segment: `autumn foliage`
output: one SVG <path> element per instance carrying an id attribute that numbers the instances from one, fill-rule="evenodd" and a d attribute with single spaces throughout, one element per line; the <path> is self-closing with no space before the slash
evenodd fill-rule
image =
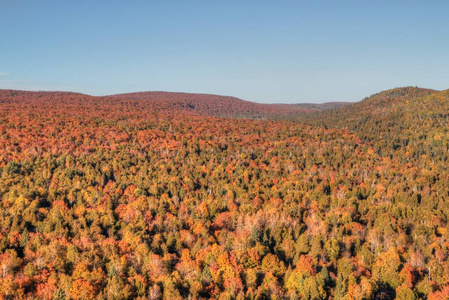
<path id="1" fill-rule="evenodd" d="M 184 299 L 285 299 L 394 299 L 447 299 L 449 294 L 449 226 L 448 121 L 449 98 L 447 92 L 422 91 L 411 88 L 377 95 L 358 104 L 375 107 L 361 119 L 355 117 L 349 106 L 311 116 L 290 118 L 292 110 L 287 114 L 231 99 L 232 105 L 186 94 L 176 101 L 167 94 L 140 94 L 94 97 L 75 93 L 0 91 L 0 299 Z M 224 106 L 230 109 L 221 118 L 217 112 Z M 407 101 L 421 110 L 406 110 Z M 336 110 L 341 112 L 340 118 L 335 118 Z"/>

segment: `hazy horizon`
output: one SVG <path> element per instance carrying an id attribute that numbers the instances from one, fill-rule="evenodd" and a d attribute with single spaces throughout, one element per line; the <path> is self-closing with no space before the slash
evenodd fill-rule
<path id="1" fill-rule="evenodd" d="M 256 103 L 265 104 L 323 104 L 327 103 L 350 102 L 357 102 L 363 100 L 363 99 L 352 101 L 321 101 L 317 102 L 311 101 L 291 102 L 273 101 L 272 102 L 268 101 L 263 102 L 244 99 L 238 97 L 233 95 L 220 94 L 216 94 L 201 92 L 195 92 L 173 91 L 168 91 L 158 90 L 150 91 L 152 90 L 144 91 L 138 91 L 118 93 L 102 94 L 93 94 L 87 93 L 71 90 L 38 90 L 28 89 L 0 88 L 0 90 L 11 90 L 29 92 L 62 92 L 84 94 L 89 96 L 100 97 L 114 96 L 116 95 L 127 94 L 153 92 L 176 93 L 194 94 L 217 95 L 215 96 L 232 97 L 242 100 Z"/>

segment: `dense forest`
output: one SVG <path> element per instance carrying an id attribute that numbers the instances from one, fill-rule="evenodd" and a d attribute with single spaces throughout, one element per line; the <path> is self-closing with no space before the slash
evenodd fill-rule
<path id="1" fill-rule="evenodd" d="M 449 299 L 449 171 L 449 91 L 437 91 L 408 87 L 381 92 L 355 104 L 318 107 L 287 105 L 262 105 L 228 97 L 157 92 L 95 97 L 76 93 L 48 92 L 0 91 L 0 299 L 378 299 Z"/>

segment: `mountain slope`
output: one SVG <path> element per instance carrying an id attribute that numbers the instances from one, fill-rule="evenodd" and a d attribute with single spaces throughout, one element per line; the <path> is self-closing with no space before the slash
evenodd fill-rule
<path id="1" fill-rule="evenodd" d="M 141 101 L 156 106 L 152 109 L 171 109 L 187 111 L 201 115 L 211 116 L 234 117 L 245 117 L 256 118 L 273 116 L 278 115 L 291 115 L 297 113 L 301 113 L 313 111 L 315 109 L 301 107 L 296 105 L 274 104 L 264 104 L 247 101 L 234 97 L 206 94 L 186 93 L 164 92 L 140 92 L 136 93 L 121 94 L 108 96 L 108 98 L 132 100 L 133 101 Z"/>
<path id="2" fill-rule="evenodd" d="M 447 146 L 447 130 L 449 126 L 449 92 L 410 87 L 393 89 L 379 93 L 365 99 L 360 102 L 337 109 L 314 113 L 301 117 L 301 122 L 332 128 L 346 129 L 356 134 L 364 141 L 372 142 L 380 152 L 385 152 L 385 148 L 401 149 L 405 153 L 408 149 L 418 155 L 425 153 L 432 156 L 436 155 L 435 152 L 442 152 L 445 148 L 436 146 L 440 144 Z"/>
<path id="3" fill-rule="evenodd" d="M 366 98 L 359 102 L 335 109 L 310 115 L 307 119 L 312 122 L 326 126 L 342 128 L 357 131 L 361 131 L 370 128 L 365 128 L 364 124 L 371 125 L 371 123 L 384 123 L 379 121 L 385 121 L 385 119 L 398 118 L 402 118 L 404 113 L 410 111 L 415 111 L 424 109 L 424 107 L 420 107 L 419 103 L 424 97 L 439 92 L 434 90 L 409 87 L 397 88 L 378 93 Z"/>
<path id="4" fill-rule="evenodd" d="M 176 115 L 177 114 L 184 114 L 202 116 L 229 117 L 266 118 L 277 116 L 286 116 L 306 113 L 318 110 L 318 108 L 301 107 L 301 105 L 287 104 L 263 104 L 242 100 L 234 97 L 204 94 L 179 93 L 165 92 L 144 92 L 114 95 L 98 97 L 78 93 L 66 92 L 35 92 L 8 90 L 0 90 L 0 103 L 11 105 L 27 105 L 30 109 L 36 106 L 44 105 L 51 109 L 62 105 L 72 108 L 78 107 L 79 108 L 87 106 L 93 109 L 99 105 L 110 107 L 115 107 L 119 106 L 130 114 L 136 114 L 141 112 Z"/>

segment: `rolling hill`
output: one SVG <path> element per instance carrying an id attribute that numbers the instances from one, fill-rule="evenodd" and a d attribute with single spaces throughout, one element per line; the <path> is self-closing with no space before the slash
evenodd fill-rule
<path id="1" fill-rule="evenodd" d="M 25 105 L 31 109 L 44 104 L 49 109 L 54 109 L 58 107 L 64 106 L 68 108 L 82 108 L 87 106 L 93 109 L 100 106 L 105 107 L 120 107 L 129 114 L 152 113 L 177 115 L 175 114 L 185 114 L 195 116 L 206 116 L 225 117 L 248 118 L 258 119 L 265 118 L 289 116 L 321 110 L 333 107 L 333 104 L 263 104 L 242 100 L 234 97 L 204 94 L 179 93 L 167 92 L 145 92 L 111 95 L 101 97 L 69 92 L 34 92 L 10 90 L 0 90 L 0 103 L 12 106 Z"/>
<path id="2" fill-rule="evenodd" d="M 151 105 L 153 110 L 172 110 L 185 112 L 207 116 L 234 117 L 239 117 L 258 118 L 283 115 L 289 115 L 297 113 L 309 112 L 313 109 L 307 109 L 302 107 L 298 107 L 294 105 L 272 104 L 263 104 L 242 100 L 234 97 L 205 94 L 179 93 L 167 92 L 141 92 L 139 93 L 120 94 L 106 97 L 108 98 L 142 102 L 147 105 Z"/>
<path id="3" fill-rule="evenodd" d="M 449 90 L 441 91 L 411 87 L 391 89 L 371 96 L 359 102 L 335 109 L 300 116 L 300 122 L 331 128 L 345 129 L 357 135 L 365 142 L 371 142 L 379 153 L 387 153 L 391 149 L 405 159 L 410 159 L 410 155 L 420 156 L 424 154 L 430 157 L 447 157 L 442 153 L 447 151 L 449 134 Z"/>
<path id="4" fill-rule="evenodd" d="M 350 130 L 361 131 L 365 131 L 371 127 L 372 123 L 385 124 L 385 120 L 394 119 L 400 122 L 412 113 L 417 113 L 432 108 L 426 106 L 427 96 L 440 93 L 434 90 L 411 87 L 404 88 L 396 88 L 378 93 L 364 99 L 362 101 L 327 111 L 310 114 L 307 119 L 317 124 L 333 127 L 344 128 Z M 379 122 L 381 120 L 384 122 Z"/>

